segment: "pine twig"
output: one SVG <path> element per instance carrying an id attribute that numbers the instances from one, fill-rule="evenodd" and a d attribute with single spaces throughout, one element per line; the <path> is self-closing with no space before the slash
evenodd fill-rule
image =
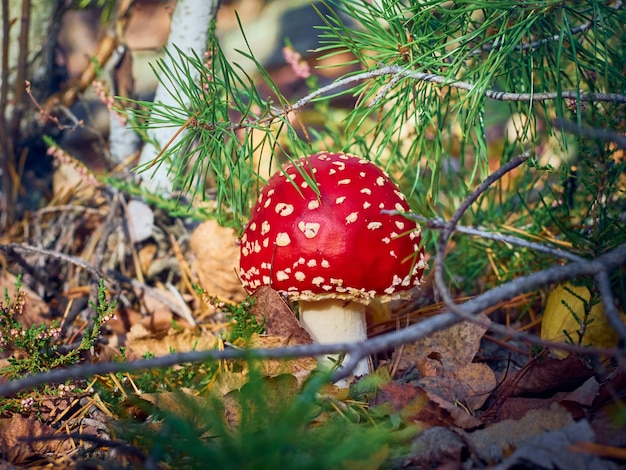
<path id="1" fill-rule="evenodd" d="M 134 372 L 154 368 L 165 368 L 178 364 L 216 360 L 249 359 L 282 359 L 318 356 L 328 354 L 347 353 L 352 357 L 333 378 L 335 381 L 350 375 L 352 366 L 360 359 L 384 350 L 413 342 L 461 321 L 463 318 L 449 310 L 444 313 L 427 319 L 401 330 L 392 332 L 358 343 L 313 344 L 278 348 L 249 350 L 230 348 L 222 350 L 195 351 L 187 353 L 178 353 L 151 359 L 145 359 L 122 363 L 114 362 L 91 364 L 82 364 L 27 377 L 0 385 L 0 396 L 5 396 L 44 384 L 62 382 L 66 380 L 119 372 Z M 584 275 L 595 275 L 602 271 L 609 272 L 626 263 L 626 244 L 622 244 L 613 250 L 593 260 L 586 260 L 562 266 L 557 266 L 519 278 L 497 287 L 454 308 L 463 308 L 463 315 L 472 320 L 476 320 L 472 316 L 499 302 L 509 299 L 520 293 L 533 290 L 552 282 L 558 282 Z M 515 337 L 522 337 L 534 343 L 582 354 L 597 354 L 615 357 L 625 362 L 624 352 L 616 349 L 590 348 L 542 340 L 536 336 L 499 325 L 490 324 L 490 329 Z"/>

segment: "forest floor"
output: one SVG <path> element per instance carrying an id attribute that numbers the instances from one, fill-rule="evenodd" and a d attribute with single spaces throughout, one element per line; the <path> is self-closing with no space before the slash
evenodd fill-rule
<path id="1" fill-rule="evenodd" d="M 295 307 L 268 288 L 249 298 L 236 275 L 239 251 L 237 233 L 214 222 L 175 216 L 105 185 L 84 184 L 79 168 L 100 171 L 87 151 L 79 165 L 72 159 L 38 181 L 35 171 L 25 173 L 29 187 L 40 188 L 40 195 L 0 237 L 0 463 L 3 468 L 268 468 L 451 469 L 456 468 L 609 469 L 626 467 L 626 371 L 605 348 L 605 355 L 568 352 L 538 346 L 520 333 L 540 335 L 546 308 L 546 296 L 534 293 L 520 294 L 481 313 L 479 323 L 464 321 L 411 342 L 373 354 L 371 375 L 354 379 L 348 388 L 336 387 L 309 354 L 276 359 L 221 359 L 220 352 L 283 348 L 311 343 L 296 321 Z M 408 300 L 368 308 L 368 332 L 371 339 L 417 325 L 448 310 L 435 294 L 432 257 L 424 285 Z M 160 364 L 152 361 L 180 353 L 208 353 Z M 22 380 L 51 371 L 58 373 L 43 383 Z M 281 87 L 290 88 L 280 67 L 272 72 Z M 488 323 L 510 327 L 511 335 L 490 331 Z M 455 300 L 464 301 L 477 293 L 458 293 Z M 2 388 L 19 383 L 18 391 Z M 71 143 L 68 147 L 84 147 L 84 142 Z M 568 295 L 561 290 L 557 303 Z"/>

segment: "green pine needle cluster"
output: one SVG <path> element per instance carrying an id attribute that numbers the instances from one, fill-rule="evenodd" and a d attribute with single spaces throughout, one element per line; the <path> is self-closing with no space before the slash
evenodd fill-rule
<path id="1" fill-rule="evenodd" d="M 206 57 L 189 56 L 176 49 L 165 51 L 175 61 L 172 69 L 159 62 L 154 70 L 180 104 L 173 108 L 145 101 L 132 115 L 132 121 L 148 139 L 150 128 L 170 125 L 177 136 L 145 170 L 147 176 L 155 165 L 167 165 L 178 190 L 196 200 L 211 199 L 210 217 L 240 229 L 245 225 L 252 204 L 269 170 L 281 163 L 318 150 L 342 151 L 361 155 L 384 167 L 407 195 L 416 214 L 447 218 L 491 170 L 524 151 L 534 158 L 507 182 L 498 182 L 468 211 L 463 223 L 528 238 L 572 250 L 586 257 L 602 253 L 626 239 L 621 221 L 624 203 L 624 164 L 619 158 L 618 150 L 602 132 L 618 134 L 626 130 L 625 96 L 618 94 L 626 89 L 625 10 L 618 1 L 515 3 L 500 1 L 371 1 L 336 0 L 319 9 L 321 46 L 316 52 L 322 59 L 342 57 L 340 65 L 354 70 L 336 80 L 344 85 L 320 89 L 309 79 L 310 95 L 287 99 L 249 49 L 238 53 L 257 64 L 257 77 L 248 76 L 238 64 L 227 60 L 216 38 L 212 34 Z M 493 272 L 487 286 L 548 265 L 554 260 L 499 243 L 465 237 L 446 261 L 446 270 L 461 290 L 469 287 L 488 270 Z M 427 251 L 435 252 L 437 233 L 425 232 Z M 353 101 L 353 107 L 333 107 L 339 95 Z M 259 80 L 273 97 L 259 95 Z M 191 69 L 200 73 L 201 81 L 191 80 Z"/>

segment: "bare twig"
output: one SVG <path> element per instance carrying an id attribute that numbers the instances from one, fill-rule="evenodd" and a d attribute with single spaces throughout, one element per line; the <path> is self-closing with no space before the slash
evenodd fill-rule
<path id="1" fill-rule="evenodd" d="M 454 231 L 464 234 L 511 244 L 519 246 L 550 255 L 556 258 L 567 259 L 574 262 L 580 262 L 586 259 L 569 252 L 547 245 L 535 242 L 531 242 L 518 237 L 487 231 L 484 229 L 455 225 Z M 403 213 L 393 210 L 383 210 L 382 213 L 393 215 L 401 215 L 409 219 L 418 221 L 423 223 L 430 229 L 442 230 L 449 226 L 447 222 L 440 218 L 431 219 L 417 214 L 411 214 Z"/>
<path id="2" fill-rule="evenodd" d="M 80 267 L 98 278 L 106 278 L 105 273 L 96 267 L 90 264 L 81 258 L 73 256 L 60 252 L 37 247 L 23 243 L 11 243 L 9 244 L 0 244 L 0 251 L 3 251 L 9 255 L 13 254 L 15 252 L 28 252 L 55 258 L 60 260 Z"/>
<path id="3" fill-rule="evenodd" d="M 428 318 L 407 328 L 382 335 L 360 343 L 314 344 L 271 349 L 244 350 L 231 348 L 223 350 L 195 351 L 187 353 L 177 353 L 157 358 L 120 363 L 115 362 L 92 364 L 83 364 L 27 377 L 0 385 L 0 396 L 5 396 L 47 383 L 53 383 L 101 374 L 136 371 L 154 368 L 164 368 L 177 364 L 226 359 L 277 359 L 320 356 L 325 354 L 348 353 L 351 357 L 346 366 L 354 365 L 359 359 L 387 349 L 410 343 L 461 321 L 460 316 L 448 311 L 443 314 Z M 601 271 L 610 272 L 626 263 L 626 243 L 594 260 L 587 260 L 562 266 L 557 266 L 518 278 L 488 291 L 466 302 L 462 306 L 464 313 L 470 316 L 480 312 L 501 301 L 509 299 L 520 293 L 536 289 L 549 283 L 561 281 L 584 275 L 594 276 Z M 502 330 L 516 337 L 522 337 L 546 346 L 583 354 L 600 354 L 621 358 L 623 352 L 615 348 L 611 349 L 588 348 L 567 344 L 545 341 L 523 332 L 518 332 L 504 327 L 500 329 L 498 325 L 489 325 L 491 329 L 497 331 Z M 332 380 L 344 378 L 350 374 L 350 367 L 343 367 Z"/>
<path id="4" fill-rule="evenodd" d="M 471 301 L 459 305 L 455 303 L 444 281 L 443 274 L 443 263 L 447 244 L 458 222 L 465 212 L 489 186 L 527 159 L 529 155 L 523 155 L 512 160 L 487 177 L 469 197 L 464 201 L 451 218 L 440 234 L 438 252 L 435 258 L 435 284 L 438 291 L 449 310 L 465 320 L 481 324 L 490 329 L 505 334 L 511 334 L 510 328 L 486 322 L 473 316 L 477 312 L 468 310 L 467 306 Z M 532 275 L 520 278 L 496 288 L 487 293 L 488 294 L 514 284 L 519 280 L 545 276 L 545 284 L 558 281 L 550 278 L 552 273 L 557 272 L 559 268 L 570 268 L 570 275 L 567 279 L 574 278 L 584 274 L 595 276 L 607 314 L 608 319 L 621 337 L 626 339 L 626 328 L 622 322 L 617 311 L 610 287 L 608 273 L 621 265 L 617 263 L 610 268 L 598 264 L 598 260 L 581 260 L 566 266 L 551 268 L 539 272 Z M 618 247 L 613 251 L 626 255 L 626 243 Z M 546 343 L 540 339 L 524 334 L 529 340 L 542 344 Z M 586 269 L 593 266 L 591 273 Z M 582 272 L 575 268 L 582 267 Z M 513 295 L 505 297 L 509 298 Z"/>
<path id="5" fill-rule="evenodd" d="M 147 293 L 153 298 L 160 302 L 180 317 L 186 319 L 188 316 L 185 307 L 173 301 L 164 293 L 160 290 L 140 282 L 134 279 L 130 279 L 118 272 L 113 270 L 108 270 L 106 273 L 97 267 L 81 258 L 57 251 L 41 248 L 26 244 L 10 243 L 12 244 L 0 244 L 0 251 L 4 252 L 8 255 L 16 259 L 24 268 L 28 265 L 18 253 L 19 252 L 35 253 L 41 255 L 58 259 L 67 263 L 75 265 L 85 270 L 97 279 L 103 279 L 107 281 L 108 287 L 115 291 L 119 294 L 120 287 L 118 283 L 126 283 L 136 289 L 142 290 Z M 117 282 L 110 282 L 111 277 Z M 33 276 L 38 280 L 38 276 Z"/>
<path id="6" fill-rule="evenodd" d="M 484 96 L 490 99 L 501 101 L 522 101 L 527 102 L 546 101 L 558 99 L 566 99 L 579 100 L 582 102 L 609 102 L 626 103 L 626 95 L 615 93 L 589 93 L 578 91 L 547 92 L 539 93 L 512 93 L 487 89 L 483 91 Z M 455 88 L 471 91 L 477 86 L 468 82 L 451 79 L 440 75 L 428 73 L 412 71 L 400 66 L 385 66 L 365 73 L 374 74 L 369 77 L 387 75 L 399 75 L 405 78 L 434 83 Z M 374 107 L 384 95 L 379 92 L 369 105 Z M 382 91 L 388 91 L 384 86 Z M 350 79 L 359 75 L 355 75 Z"/>
<path id="7" fill-rule="evenodd" d="M 624 324 L 616 307 L 610 285 L 609 275 L 606 270 L 600 270 L 595 277 L 596 281 L 605 309 L 605 314 L 609 322 L 621 339 L 626 339 L 626 326 Z"/>

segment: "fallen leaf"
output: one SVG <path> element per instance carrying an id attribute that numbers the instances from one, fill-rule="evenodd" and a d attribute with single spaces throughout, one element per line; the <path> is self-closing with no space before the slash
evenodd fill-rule
<path id="1" fill-rule="evenodd" d="M 263 376 L 274 377 L 286 374 L 293 375 L 301 386 L 311 373 L 318 365 L 317 359 L 310 357 L 303 357 L 292 359 L 268 359 L 260 362 L 260 371 Z M 291 337 L 286 337 L 266 334 L 264 335 L 253 335 L 250 341 L 249 346 L 253 348 L 277 348 L 286 347 L 297 343 L 291 342 Z"/>
<path id="2" fill-rule="evenodd" d="M 151 237 L 154 223 L 154 214 L 149 205 L 142 201 L 133 198 L 126 206 L 126 221 L 130 238 L 133 243 L 139 243 Z"/>
<path id="3" fill-rule="evenodd" d="M 423 431 L 413 440 L 410 454 L 403 461 L 404 465 L 408 467 L 410 463 L 412 468 L 424 468 L 453 469 L 462 468 L 463 454 L 466 452 L 467 446 L 462 437 L 455 432 L 445 427 L 437 426 Z"/>
<path id="4" fill-rule="evenodd" d="M 482 406 L 496 386 L 495 374 L 487 365 L 472 362 L 480 347 L 480 341 L 486 330 L 483 326 L 469 322 L 461 322 L 451 327 L 433 334 L 407 346 L 402 353 L 399 369 L 407 369 L 414 366 L 420 371 L 421 378 L 411 382 L 412 385 L 422 387 L 431 399 L 453 416 L 457 426 L 470 429 L 482 423 L 471 414 Z"/>
<path id="5" fill-rule="evenodd" d="M 574 285 L 568 282 L 557 286 L 548 297 L 542 319 L 541 328 L 541 338 L 547 340 L 566 343 L 572 341 L 577 345 L 582 334 L 581 346 L 615 347 L 619 339 L 618 335 L 607 319 L 602 302 L 597 303 L 590 308 L 585 322 L 585 305 L 591 298 L 591 293 L 587 287 Z M 556 349 L 552 351 L 559 359 L 568 355 L 566 351 Z"/>
<path id="6" fill-rule="evenodd" d="M 126 345 L 129 354 L 135 357 L 142 357 L 147 353 L 151 353 L 158 357 L 170 354 L 172 351 L 179 352 L 184 352 L 214 349 L 218 338 L 212 332 L 200 329 L 170 329 L 165 332 L 153 333 L 147 329 L 141 324 L 137 324 L 132 326 L 127 338 Z"/>
<path id="7" fill-rule="evenodd" d="M 283 346 L 299 344 L 308 344 L 312 343 L 310 335 L 302 328 L 291 309 L 288 306 L 278 292 L 266 286 L 258 288 L 252 296 L 255 300 L 254 304 L 250 311 L 255 317 L 259 324 L 265 322 L 266 331 L 268 335 L 279 336 L 285 338 L 286 342 Z"/>
<path id="8" fill-rule="evenodd" d="M 501 462 L 503 458 L 513 450 L 521 447 L 535 437 L 549 431 L 560 429 L 573 424 L 574 420 L 570 414 L 560 405 L 553 403 L 548 409 L 530 410 L 520 420 L 504 420 L 482 429 L 471 432 L 462 432 L 462 434 L 471 445 L 472 449 L 480 459 L 489 465 L 493 465 Z"/>
<path id="9" fill-rule="evenodd" d="M 191 266 L 192 271 L 197 275 L 200 285 L 211 295 L 234 302 L 240 302 L 246 299 L 247 293 L 243 288 L 237 275 L 236 270 L 239 265 L 239 248 L 235 231 L 229 228 L 223 227 L 213 220 L 207 220 L 197 227 L 192 234 L 190 240 L 190 248 L 194 256 Z"/>
<path id="10" fill-rule="evenodd" d="M 406 370 L 419 365 L 429 359 L 435 359 L 440 362 L 444 370 L 450 372 L 460 366 L 471 363 L 480 348 L 480 341 L 487 328 L 475 323 L 465 322 L 460 322 L 446 329 L 437 332 L 413 343 L 407 344 L 400 360 L 398 370 Z M 484 315 L 479 318 L 489 320 Z"/>
<path id="11" fill-rule="evenodd" d="M 145 276 L 158 251 L 158 245 L 155 243 L 146 243 L 139 249 L 138 254 L 138 258 L 141 271 Z"/>
<path id="12" fill-rule="evenodd" d="M 518 468 L 548 468 L 556 470 L 570 470 L 603 469 L 607 470 L 621 468 L 609 461 L 603 460 L 592 454 L 581 452 L 572 452 L 580 442 L 591 442 L 595 440 L 594 432 L 585 419 L 562 428 L 540 434 L 518 446 L 516 450 L 498 466 L 493 468 L 500 470 Z"/>
<path id="13" fill-rule="evenodd" d="M 19 465 L 24 464 L 29 461 L 33 462 L 38 458 L 44 459 L 44 456 L 51 454 L 59 455 L 70 451 L 71 447 L 69 439 L 38 440 L 29 442 L 24 440 L 30 438 L 39 438 L 48 436 L 52 437 L 58 435 L 59 431 L 38 421 L 34 416 L 30 416 L 26 417 L 19 414 L 12 414 L 8 417 L 0 418 L 0 447 L 3 459 L 15 465 Z"/>
<path id="14" fill-rule="evenodd" d="M 391 410 L 401 417 L 403 422 L 418 424 L 426 428 L 436 426 L 448 426 L 456 424 L 449 412 L 430 399 L 428 395 L 422 388 L 406 383 L 399 383 L 395 381 L 391 381 L 382 386 L 375 399 L 373 405 L 379 407 L 389 406 Z"/>
<path id="15" fill-rule="evenodd" d="M 558 359 L 550 357 L 544 357 L 539 360 L 531 367 L 519 378 L 513 375 L 505 380 L 515 382 L 515 386 L 511 394 L 512 396 L 545 395 L 553 394 L 559 391 L 570 391 L 576 388 L 594 374 L 593 370 L 578 356 L 571 355 L 563 359 Z M 507 387 L 504 383 L 502 388 Z"/>

